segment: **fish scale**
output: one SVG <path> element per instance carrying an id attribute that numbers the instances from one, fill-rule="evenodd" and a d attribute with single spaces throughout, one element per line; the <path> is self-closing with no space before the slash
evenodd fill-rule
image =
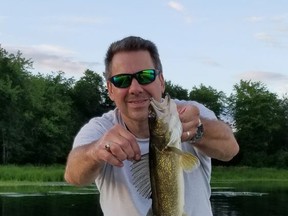
<path id="1" fill-rule="evenodd" d="M 141 161 L 132 164 L 132 173 L 133 183 L 140 194 L 147 198 L 152 198 L 152 205 L 150 210 L 148 211 L 147 216 L 178 216 L 185 215 L 184 208 L 184 182 L 183 171 L 192 170 L 199 164 L 198 158 L 189 152 L 183 152 L 181 146 L 182 125 L 178 115 L 177 108 L 175 103 L 168 94 L 160 103 L 152 98 L 149 107 L 149 117 L 148 117 L 150 137 L 149 142 L 149 154 L 142 157 Z"/>

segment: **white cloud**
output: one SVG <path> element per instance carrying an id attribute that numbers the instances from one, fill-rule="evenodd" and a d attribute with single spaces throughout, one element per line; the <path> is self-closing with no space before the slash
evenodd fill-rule
<path id="1" fill-rule="evenodd" d="M 277 22 L 281 22 L 281 23 L 286 21 L 288 17 L 287 15 L 277 15 L 279 16 L 275 16 L 271 17 L 271 20 Z"/>
<path id="2" fill-rule="evenodd" d="M 263 41 L 270 42 L 270 43 L 274 41 L 274 40 L 271 34 L 263 32 L 258 32 L 260 33 L 257 33 L 254 35 L 256 39 L 262 40 Z"/>
<path id="3" fill-rule="evenodd" d="M 183 17 L 185 21 L 185 22 L 189 24 L 193 22 L 194 19 L 193 18 L 190 14 L 188 14 L 185 8 L 181 3 L 174 1 L 169 1 L 168 4 L 169 7 L 176 11 L 183 16 Z"/>
<path id="4" fill-rule="evenodd" d="M 256 82 L 261 82 L 265 84 L 271 90 L 279 95 L 288 94 L 288 75 L 283 75 L 285 74 L 271 72 L 259 71 L 251 71 L 249 72 L 244 72 L 240 74 L 237 75 L 238 80 L 239 79 L 246 80 L 250 80 Z"/>
<path id="5" fill-rule="evenodd" d="M 93 66 L 94 67 L 100 64 L 96 62 L 85 62 L 75 59 L 76 52 L 62 47 L 52 45 L 42 44 L 41 45 L 25 46 L 5 46 L 6 50 L 12 53 L 16 53 L 19 49 L 23 55 L 27 59 L 31 59 L 33 62 L 33 66 L 37 72 L 44 73 L 48 73 L 52 71 L 62 71 L 72 76 L 77 76 L 77 77 L 81 76 L 83 72 L 87 69 L 93 70 Z"/>
<path id="6" fill-rule="evenodd" d="M 282 26 L 276 29 L 279 30 L 277 31 L 284 33 L 285 34 L 286 33 L 287 35 L 288 31 L 288 25 L 286 26 Z"/>
<path id="7" fill-rule="evenodd" d="M 246 20 L 250 22 L 254 22 L 252 23 L 256 22 L 260 22 L 264 20 L 265 18 L 261 16 L 250 16 L 252 17 L 247 17 Z"/>
<path id="8" fill-rule="evenodd" d="M 182 12 L 184 9 L 183 5 L 175 1 L 170 1 L 168 4 L 169 7 L 179 12 Z"/>
<path id="9" fill-rule="evenodd" d="M 238 75 L 239 78 L 244 79 L 249 79 L 259 81 L 277 81 L 285 79 L 288 81 L 288 76 L 280 73 L 267 72 L 261 71 L 252 71 L 248 72 L 245 72 Z"/>
<path id="10" fill-rule="evenodd" d="M 252 23 L 256 23 L 258 25 L 253 27 L 256 29 L 262 29 L 265 31 L 261 32 L 255 32 L 253 36 L 258 40 L 263 42 L 270 46 L 278 48 L 287 48 L 288 46 L 287 35 L 288 37 L 288 14 L 283 14 L 285 15 L 279 14 L 281 15 L 267 16 L 268 17 L 260 16 L 251 16 L 246 18 L 247 21 Z"/>
<path id="11" fill-rule="evenodd" d="M 262 41 L 271 46 L 276 47 L 283 47 L 283 46 L 278 39 L 271 34 L 270 33 L 262 32 L 258 32 L 260 33 L 255 33 L 254 36 L 257 40 Z"/>

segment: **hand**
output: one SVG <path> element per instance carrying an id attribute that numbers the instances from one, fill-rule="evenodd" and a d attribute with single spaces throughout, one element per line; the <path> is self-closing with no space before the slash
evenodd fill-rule
<path id="1" fill-rule="evenodd" d="M 116 125 L 109 130 L 109 131 L 104 134 L 102 138 L 95 143 L 96 146 L 91 156 L 98 160 L 103 161 L 115 166 L 122 167 L 124 160 L 140 160 L 141 154 L 139 146 L 134 135 L 120 125 Z"/>
<path id="2" fill-rule="evenodd" d="M 181 137 L 181 141 L 183 142 L 186 141 L 190 141 L 196 133 L 197 132 L 197 128 L 199 124 L 200 117 L 200 113 L 199 108 L 193 105 L 178 105 L 177 110 L 178 108 L 179 117 L 182 124 L 183 132 Z"/>

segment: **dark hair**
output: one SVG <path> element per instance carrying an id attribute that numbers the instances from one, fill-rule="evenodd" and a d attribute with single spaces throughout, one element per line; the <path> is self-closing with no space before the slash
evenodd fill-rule
<path id="1" fill-rule="evenodd" d="M 139 50 L 147 51 L 149 52 L 155 67 L 155 69 L 160 70 L 162 73 L 162 66 L 157 47 L 156 46 L 153 42 L 144 39 L 140 37 L 132 36 L 128 36 L 130 37 L 126 37 L 121 40 L 112 43 L 108 49 L 106 54 L 105 61 L 105 69 L 104 76 L 107 81 L 111 75 L 111 63 L 113 58 L 115 54 L 124 51 L 141 51 Z"/>

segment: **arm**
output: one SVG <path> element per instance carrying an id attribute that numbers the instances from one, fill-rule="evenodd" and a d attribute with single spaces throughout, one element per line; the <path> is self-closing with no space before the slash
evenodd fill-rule
<path id="1" fill-rule="evenodd" d="M 101 165 L 101 163 L 94 160 L 91 153 L 96 145 L 97 145 L 97 141 L 96 143 L 93 143 L 77 147 L 71 150 L 68 156 L 64 177 L 67 182 L 71 184 L 80 185 L 87 185 L 93 182 L 95 179 L 100 169 Z"/>
<path id="2" fill-rule="evenodd" d="M 201 119 L 204 127 L 204 134 L 202 138 L 202 139 L 198 142 L 193 145 L 203 152 L 208 156 L 222 161 L 228 161 L 232 159 L 239 151 L 239 147 L 237 142 L 230 127 L 222 121 L 216 120 Z"/>
<path id="3" fill-rule="evenodd" d="M 178 108 L 179 116 L 182 123 L 183 128 L 182 141 L 189 141 L 196 133 L 199 122 L 199 117 L 204 127 L 204 134 L 202 138 L 197 143 L 192 144 L 208 156 L 222 161 L 228 161 L 232 159 L 239 151 L 239 147 L 237 142 L 231 129 L 228 125 L 223 122 L 216 119 L 210 119 L 200 116 L 200 112 L 198 107 L 194 105 L 187 104 L 185 105 L 179 105 Z"/>
<path id="4" fill-rule="evenodd" d="M 86 185 L 92 183 L 95 179 L 106 162 L 107 163 L 119 167 L 123 167 L 123 161 L 127 159 L 130 160 L 139 160 L 141 153 L 135 137 L 128 131 L 119 125 L 116 125 L 108 131 L 97 141 L 85 145 L 79 146 L 71 150 L 68 157 L 64 177 L 68 183 L 78 185 Z M 110 148 L 106 150 L 105 145 L 109 144 Z"/>

